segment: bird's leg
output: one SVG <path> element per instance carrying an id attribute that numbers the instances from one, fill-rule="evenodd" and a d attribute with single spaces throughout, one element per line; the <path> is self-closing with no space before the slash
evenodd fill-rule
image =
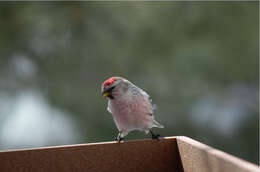
<path id="1" fill-rule="evenodd" d="M 121 130 L 115 138 L 115 141 L 118 141 L 118 143 L 124 139 L 121 137 L 121 132 L 122 134 Z"/>
<path id="2" fill-rule="evenodd" d="M 159 140 L 160 135 L 158 134 L 153 133 L 151 129 L 149 129 L 150 134 L 151 132 L 152 138 L 152 139 L 156 139 Z"/>

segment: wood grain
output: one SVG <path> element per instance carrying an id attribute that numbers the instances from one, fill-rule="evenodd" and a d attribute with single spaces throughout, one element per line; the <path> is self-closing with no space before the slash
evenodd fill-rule
<path id="1" fill-rule="evenodd" d="M 119 143 L 111 142 L 92 144 L 86 144 L 67 146 L 50 147 L 44 148 L 20 150 L 12 151 L 0 152 L 0 172 L 35 172 L 39 171 L 58 172 L 56 171 L 69 172 L 77 171 L 102 172 L 110 171 L 119 172 L 164 172 L 170 171 L 175 172 L 179 172 L 183 171 L 181 166 L 180 159 L 176 142 L 176 138 L 168 138 L 170 139 L 154 140 L 131 141 Z"/>
<path id="2" fill-rule="evenodd" d="M 218 150 L 201 143 L 187 137 L 182 136 L 178 136 L 177 139 L 178 148 L 180 153 L 182 164 L 185 172 L 260 172 L 260 168 L 257 166 L 251 163 L 245 161 L 241 159 L 235 157 L 231 155 Z"/>

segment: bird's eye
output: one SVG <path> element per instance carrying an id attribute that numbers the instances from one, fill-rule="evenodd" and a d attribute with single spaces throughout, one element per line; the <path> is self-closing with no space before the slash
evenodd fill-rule
<path id="1" fill-rule="evenodd" d="M 110 92 L 116 87 L 114 86 L 110 88 L 106 91 Z"/>

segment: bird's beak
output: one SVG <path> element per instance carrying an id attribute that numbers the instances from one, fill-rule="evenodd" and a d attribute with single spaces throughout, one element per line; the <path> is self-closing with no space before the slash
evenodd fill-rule
<path id="1" fill-rule="evenodd" d="M 108 97 L 113 99 L 112 92 L 115 87 L 114 85 L 113 87 L 107 88 L 109 89 L 104 89 L 102 92 L 102 96 L 104 97 Z"/>
<path id="2" fill-rule="evenodd" d="M 103 92 L 102 95 L 104 98 L 110 96 L 110 93 L 108 92 Z"/>

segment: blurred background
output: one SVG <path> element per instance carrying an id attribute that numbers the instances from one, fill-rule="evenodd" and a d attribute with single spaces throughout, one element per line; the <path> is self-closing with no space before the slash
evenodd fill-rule
<path id="1" fill-rule="evenodd" d="M 0 150 L 33 147 L 111 141 L 118 134 L 111 115 L 107 110 L 107 101 L 101 97 L 101 83 L 106 79 L 112 76 L 121 76 L 125 77 L 149 93 L 157 107 L 155 113 L 157 121 L 164 125 L 166 129 L 155 129 L 154 131 L 164 136 L 175 136 L 184 135 L 252 162 L 258 163 L 259 144 L 258 87 L 258 43 L 259 39 L 258 30 L 259 19 L 258 14 L 258 2 L 74 2 L 0 2 Z M 126 140 L 145 138 L 151 137 L 139 131 L 128 134 Z"/>

